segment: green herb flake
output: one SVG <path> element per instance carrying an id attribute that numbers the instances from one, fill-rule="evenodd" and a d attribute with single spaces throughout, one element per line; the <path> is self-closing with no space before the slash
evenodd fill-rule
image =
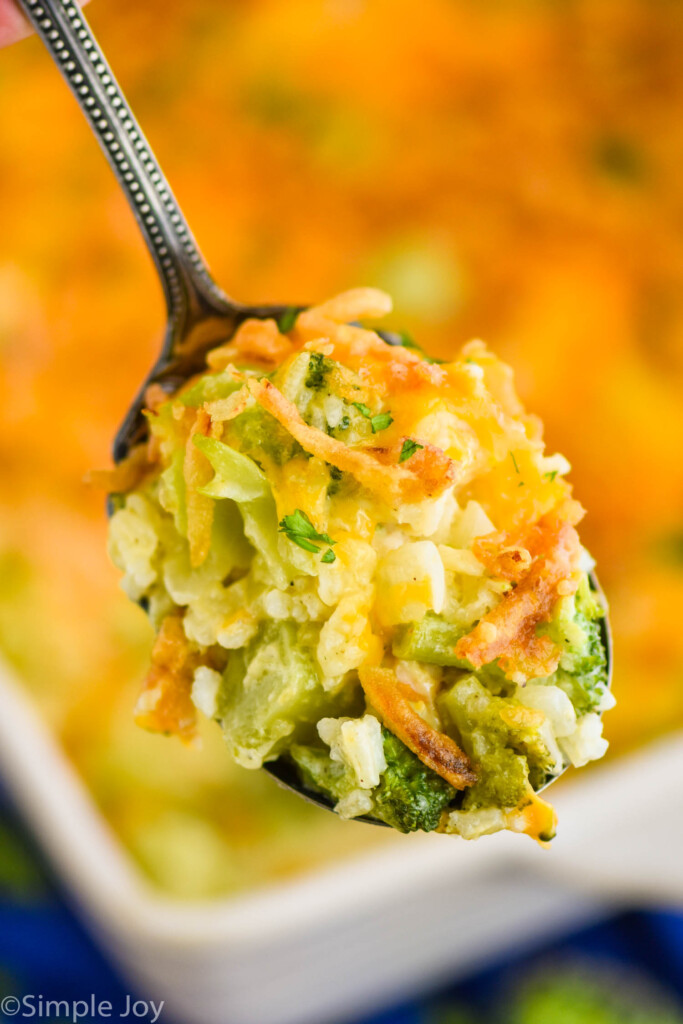
<path id="1" fill-rule="evenodd" d="M 393 422 L 393 418 L 389 412 L 381 413 L 374 416 L 368 406 L 363 403 L 357 402 L 351 403 L 365 418 L 370 420 L 372 432 L 376 433 L 389 427 Z"/>
<path id="2" fill-rule="evenodd" d="M 284 516 L 278 528 L 294 543 L 305 550 L 314 553 L 318 553 L 320 549 L 314 541 L 322 542 L 333 546 L 336 542 L 325 533 L 319 533 L 315 528 L 306 513 L 297 508 L 293 514 Z M 327 558 L 328 562 L 334 560 L 334 554 L 330 549 L 329 554 L 333 555 L 333 559 Z"/>
<path id="3" fill-rule="evenodd" d="M 359 402 L 353 402 L 352 404 L 364 417 L 368 419 L 372 419 L 372 413 L 368 406 L 363 403 Z"/>
<path id="4" fill-rule="evenodd" d="M 372 432 L 376 433 L 389 427 L 393 422 L 393 418 L 389 412 L 381 413 L 371 418 L 371 424 Z"/>
<path id="5" fill-rule="evenodd" d="M 295 324 L 299 314 L 299 310 L 295 307 L 288 307 L 280 317 L 278 321 L 278 328 L 281 333 L 285 334 L 292 330 Z"/>
<path id="6" fill-rule="evenodd" d="M 544 477 L 551 482 L 554 481 L 558 473 L 558 469 L 553 471 L 544 473 Z"/>
<path id="7" fill-rule="evenodd" d="M 334 552 L 331 548 L 327 548 L 329 549 L 322 555 L 321 561 L 326 564 L 330 564 L 336 561 L 336 556 Z"/>
<path id="8" fill-rule="evenodd" d="M 515 456 L 513 452 L 509 452 L 515 469 L 515 472 L 519 475 L 521 475 L 520 472 Z"/>
<path id="9" fill-rule="evenodd" d="M 401 451 L 399 455 L 399 463 L 407 461 L 416 451 L 424 448 L 424 446 L 409 438 L 406 438 L 403 443 Z"/>

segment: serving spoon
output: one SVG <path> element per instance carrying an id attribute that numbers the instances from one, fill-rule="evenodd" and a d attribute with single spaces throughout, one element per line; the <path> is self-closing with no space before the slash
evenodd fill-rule
<path id="1" fill-rule="evenodd" d="M 113 457 L 118 464 L 145 435 L 146 425 L 142 412 L 146 387 L 155 382 L 171 394 L 194 373 L 204 370 L 204 357 L 210 349 L 230 338 L 245 319 L 279 319 L 288 310 L 302 311 L 303 305 L 246 306 L 228 297 L 214 280 L 155 157 L 80 8 L 71 0 L 15 0 L 39 35 L 65 79 L 96 136 L 131 207 L 155 265 L 163 290 L 166 306 L 166 326 L 160 355 L 131 405 L 114 440 Z M 302 786 L 293 767 L 282 759 L 265 764 L 263 768 L 283 785 L 305 799 L 333 811 L 333 801 Z M 606 649 L 610 682 L 612 660 L 609 624 L 606 615 L 602 621 L 602 636 Z M 379 331 L 388 344 L 402 344 L 399 336 Z M 373 818 L 365 817 L 356 819 L 379 825 L 385 824 Z M 598 581 L 592 575 L 592 584 L 599 593 Z"/>

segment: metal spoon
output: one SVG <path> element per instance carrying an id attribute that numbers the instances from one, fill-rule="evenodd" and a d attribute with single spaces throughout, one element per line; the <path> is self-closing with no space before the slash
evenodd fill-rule
<path id="1" fill-rule="evenodd" d="M 280 317 L 287 306 L 247 307 L 230 299 L 214 281 L 167 182 L 79 7 L 71 0 L 16 0 L 53 57 L 93 130 L 131 206 L 158 273 L 166 300 L 167 322 L 161 354 L 132 405 L 113 443 L 115 461 L 120 461 L 145 430 L 141 415 L 144 390 L 149 383 L 159 382 L 170 390 L 203 367 L 203 355 L 215 344 L 230 337 L 243 319 Z"/>
<path id="2" fill-rule="evenodd" d="M 206 352 L 231 336 L 242 321 L 249 318 L 279 318 L 290 307 L 281 305 L 249 307 L 230 299 L 214 281 L 169 186 L 81 10 L 73 0 L 16 0 L 51 54 L 93 130 L 129 202 L 156 267 L 166 300 L 167 320 L 161 354 L 133 402 L 114 440 L 113 459 L 119 463 L 146 433 L 142 411 L 147 385 L 157 382 L 171 393 L 191 375 L 203 370 Z M 333 810 L 332 801 L 301 786 L 293 767 L 281 759 L 263 767 L 283 785 L 315 804 Z M 602 625 L 610 672 L 612 660 L 609 627 L 605 617 Z M 400 344 L 398 337 L 381 331 L 388 344 Z M 357 819 L 377 824 L 385 823 L 366 817 Z"/>

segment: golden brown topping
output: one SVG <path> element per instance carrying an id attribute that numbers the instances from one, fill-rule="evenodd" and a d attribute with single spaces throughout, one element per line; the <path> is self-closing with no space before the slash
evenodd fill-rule
<path id="1" fill-rule="evenodd" d="M 447 472 L 441 461 L 439 472 L 434 472 L 429 463 L 429 449 L 433 452 L 439 451 L 425 445 L 426 456 L 422 460 L 412 459 L 417 471 L 397 465 L 399 445 L 392 465 L 386 465 L 390 458 L 389 449 L 352 448 L 304 422 L 295 405 L 287 400 L 281 392 L 268 381 L 251 379 L 248 383 L 249 390 L 256 400 L 287 429 L 305 450 L 342 471 L 350 473 L 365 487 L 385 500 L 395 503 L 414 502 L 440 495 L 453 481 L 452 462 Z"/>
<path id="2" fill-rule="evenodd" d="M 206 458 L 193 443 L 194 434 L 211 435 L 211 418 L 205 409 L 199 409 L 186 444 L 183 470 L 186 486 L 187 532 L 190 549 L 190 562 L 194 568 L 202 564 L 209 552 L 214 512 L 214 501 L 197 490 L 211 481 L 214 472 Z"/>
<path id="3" fill-rule="evenodd" d="M 240 390 L 225 398 L 204 403 L 204 408 L 210 417 L 214 426 L 232 420 L 242 413 L 248 406 L 252 400 L 247 387 L 242 387 Z"/>
<path id="4" fill-rule="evenodd" d="M 209 352 L 207 356 L 207 363 L 212 370 L 222 370 L 232 363 L 253 363 L 274 366 L 280 364 L 294 350 L 291 341 L 279 331 L 277 323 L 273 320 L 248 319 L 242 323 L 231 340 L 226 344 Z"/>
<path id="5" fill-rule="evenodd" d="M 169 398 L 168 394 L 159 383 L 152 383 L 145 389 L 144 400 L 145 408 L 155 414 L 159 409 Z"/>
<path id="6" fill-rule="evenodd" d="M 366 695 L 386 726 L 428 767 L 445 779 L 455 788 L 460 790 L 478 781 L 469 759 L 451 738 L 428 725 L 420 716 L 410 702 L 411 690 L 401 685 L 392 670 L 377 668 L 360 668 L 359 673 L 360 680 Z"/>
<path id="7" fill-rule="evenodd" d="M 196 732 L 196 711 L 191 699 L 191 690 L 194 672 L 200 662 L 199 657 L 191 650 L 183 629 L 181 616 L 177 614 L 165 617 L 152 650 L 152 662 L 136 706 L 135 718 L 138 725 L 150 731 L 176 735 L 187 741 L 192 740 Z"/>
<path id="8" fill-rule="evenodd" d="M 436 497 L 457 480 L 456 464 L 441 449 L 423 441 L 411 454 L 409 472 L 420 479 L 423 490 L 422 497 Z M 411 439 L 403 437 L 398 443 L 386 448 L 374 447 L 367 450 L 373 453 L 377 460 L 384 465 L 399 465 L 405 442 Z"/>
<path id="9" fill-rule="evenodd" d="M 393 307 L 392 299 L 388 294 L 378 289 L 370 287 L 360 287 L 349 290 L 313 307 L 302 315 L 313 318 L 318 317 L 324 318 L 336 323 L 345 323 L 356 320 L 371 319 L 379 319 L 390 313 Z"/>
<path id="10" fill-rule="evenodd" d="M 532 557 L 529 551 L 524 547 L 507 544 L 507 534 L 495 533 L 476 538 L 472 544 L 472 550 L 475 556 L 493 577 L 511 582 L 517 582 L 523 578 L 531 567 Z"/>
<path id="11" fill-rule="evenodd" d="M 142 443 L 133 448 L 126 457 L 111 470 L 92 470 L 85 475 L 84 482 L 89 486 L 102 489 L 111 494 L 124 494 L 141 485 L 147 477 L 153 474 L 158 469 L 156 460 L 150 458 L 150 453 L 147 443 Z"/>
<path id="12" fill-rule="evenodd" d="M 551 674 L 557 667 L 560 652 L 548 636 L 536 636 L 536 627 L 541 623 L 549 621 L 558 597 L 575 591 L 577 585 L 576 574 L 580 549 L 579 539 L 573 524 L 580 515 L 580 506 L 570 500 L 554 512 L 542 517 L 528 533 L 527 544 L 534 557 L 531 566 L 515 588 L 506 594 L 499 605 L 481 619 L 477 626 L 456 644 L 455 654 L 478 668 L 497 659 L 506 675 L 518 683 Z M 480 545 L 474 550 L 478 558 L 487 555 Z"/>

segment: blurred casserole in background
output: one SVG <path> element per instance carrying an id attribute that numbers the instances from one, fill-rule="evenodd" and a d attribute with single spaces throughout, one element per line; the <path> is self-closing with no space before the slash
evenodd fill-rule
<path id="1" fill-rule="evenodd" d="M 589 511 L 583 532 L 611 601 L 617 660 L 614 686 L 620 702 L 606 724 L 614 753 L 683 724 L 683 402 L 683 187 L 679 178 L 683 154 L 683 7 L 646 0 L 573 0 L 561 5 L 535 0 L 424 0 L 418 20 L 406 0 L 256 0 L 241 4 L 219 0 L 96 0 L 90 14 L 220 281 L 244 301 L 313 300 L 365 281 L 389 290 L 398 300 L 394 321 L 443 356 L 478 335 L 515 368 L 522 397 L 545 421 L 549 449 L 565 451 L 573 463 L 576 494 Z M 270 778 L 232 767 L 217 730 L 206 731 L 203 753 L 137 731 L 130 714 L 153 639 L 146 618 L 118 589 L 116 571 L 107 563 L 102 498 L 81 484 L 88 468 L 106 464 L 113 431 L 156 352 L 163 311 L 158 288 L 125 203 L 72 101 L 35 39 L 1 54 L 0 80 L 0 649 L 22 674 L 115 829 L 153 880 L 180 896 L 212 896 L 291 874 L 372 843 L 411 841 L 327 816 L 277 788 Z"/>

